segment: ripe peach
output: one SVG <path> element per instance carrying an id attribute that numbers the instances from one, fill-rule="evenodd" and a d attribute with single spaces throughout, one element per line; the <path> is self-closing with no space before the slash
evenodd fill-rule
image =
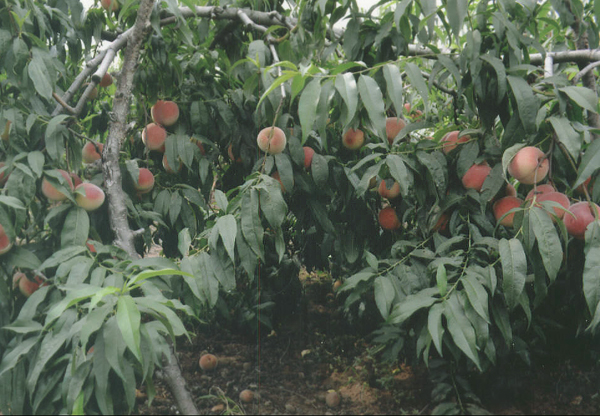
<path id="1" fill-rule="evenodd" d="M 508 183 L 505 188 L 505 196 L 517 196 L 517 192 L 515 187 L 512 184 Z"/>
<path id="2" fill-rule="evenodd" d="M 507 212 L 514 208 L 518 208 L 523 204 L 523 200 L 514 196 L 506 196 L 496 201 L 493 206 L 493 211 L 495 219 L 500 222 L 500 224 L 508 227 L 512 227 L 515 213 L 514 212 L 506 216 L 501 220 L 499 219 Z"/>
<path id="3" fill-rule="evenodd" d="M 13 245 L 1 224 L 0 225 L 0 255 L 2 255 L 6 253 L 11 249 Z"/>
<path id="4" fill-rule="evenodd" d="M 394 199 L 400 195 L 400 187 L 398 182 L 394 180 L 382 180 L 379 186 L 378 191 L 381 196 L 388 199 Z M 391 183 L 391 187 L 388 187 L 388 182 Z"/>
<path id="5" fill-rule="evenodd" d="M 568 233 L 578 239 L 584 239 L 587 226 L 595 219 L 594 215 L 587 200 L 570 205 L 569 212 L 574 215 L 567 214 L 565 215 L 563 220 Z M 600 217 L 600 208 L 597 204 L 593 203 L 594 208 Z"/>
<path id="6" fill-rule="evenodd" d="M 54 202 L 62 201 L 67 199 L 67 195 L 59 191 L 44 177 L 42 181 L 41 190 L 45 197 L 51 201 L 56 201 Z M 56 169 L 63 177 L 66 181 L 68 186 L 72 191 L 74 187 L 73 181 L 69 173 L 61 169 Z"/>
<path id="7" fill-rule="evenodd" d="M 448 214 L 444 212 L 440 216 L 433 228 L 434 233 L 435 232 L 437 231 L 442 232 L 447 230 L 449 221 L 450 218 Z"/>
<path id="8" fill-rule="evenodd" d="M 90 243 L 94 240 L 92 240 L 88 238 L 86 244 L 87 247 L 91 253 L 96 253 L 96 250 L 95 247 Z"/>
<path id="9" fill-rule="evenodd" d="M 363 131 L 359 129 L 348 129 L 344 134 L 342 138 L 342 143 L 347 149 L 352 150 L 356 150 L 361 148 L 365 140 Z"/>
<path id="10" fill-rule="evenodd" d="M 72 180 L 74 188 L 75 187 L 76 187 L 83 182 L 81 178 L 78 175 L 74 173 L 71 173 L 69 174 Z"/>
<path id="11" fill-rule="evenodd" d="M 10 174 L 9 174 L 7 170 L 6 170 L 1 173 L 0 174 L 0 186 L 3 186 L 6 182 L 7 181 Z M 0 168 L 4 167 L 5 165 L 5 163 L 4 162 L 0 162 Z"/>
<path id="12" fill-rule="evenodd" d="M 327 407 L 334 408 L 339 406 L 341 401 L 340 395 L 335 391 L 334 390 L 330 390 L 326 395 L 325 399 Z"/>
<path id="13" fill-rule="evenodd" d="M 471 137 L 468 135 L 463 136 L 459 138 L 458 136 L 460 132 L 458 131 L 451 131 L 446 134 L 441 140 L 442 144 L 442 149 L 445 154 L 447 154 L 458 146 L 458 144 L 463 143 L 470 141 Z"/>
<path id="14" fill-rule="evenodd" d="M 89 182 L 84 182 L 75 188 L 75 200 L 77 205 L 83 208 L 87 211 L 93 211 L 97 209 L 104 203 L 105 197 L 104 191 L 101 188 L 94 184 Z"/>
<path id="15" fill-rule="evenodd" d="M 154 122 L 163 126 L 170 126 L 176 123 L 179 117 L 179 109 L 177 104 L 172 101 L 167 101 L 159 100 L 151 107 L 151 116 Z"/>
<path id="16" fill-rule="evenodd" d="M 340 280 L 336 280 L 333 285 L 332 288 L 334 292 L 337 291 L 342 284 L 342 281 Z"/>
<path id="17" fill-rule="evenodd" d="M 311 165 L 313 156 L 315 152 L 311 147 L 305 146 L 303 148 L 305 158 L 304 159 L 304 163 L 305 169 L 309 169 Z"/>
<path id="18" fill-rule="evenodd" d="M 112 85 L 113 81 L 112 77 L 109 73 L 105 73 L 98 85 L 101 87 L 107 87 L 111 85 Z"/>
<path id="19" fill-rule="evenodd" d="M 399 133 L 406 125 L 406 123 L 403 119 L 396 117 L 386 117 L 386 133 L 389 144 L 392 145 L 394 141 L 394 139 Z"/>
<path id="20" fill-rule="evenodd" d="M 556 192 L 556 190 L 553 185 L 549 184 L 541 184 L 543 185 L 538 185 L 531 189 L 526 196 L 525 200 L 532 200 L 535 194 L 536 197 L 543 194 L 552 192 Z"/>
<path id="21" fill-rule="evenodd" d="M 167 159 L 167 155 L 165 153 L 162 161 L 163 167 L 167 173 L 172 174 L 174 174 L 180 171 L 182 171 L 181 170 L 183 166 L 182 162 L 178 159 L 177 164 L 178 166 L 176 171 L 169 166 Z"/>
<path id="22" fill-rule="evenodd" d="M 142 140 L 143 142 L 149 150 L 164 151 L 164 146 L 167 135 L 166 131 L 161 125 L 154 123 L 150 123 L 142 130 Z"/>
<path id="23" fill-rule="evenodd" d="M 82 149 L 82 159 L 83 163 L 87 164 L 92 163 L 101 158 L 101 153 L 103 150 L 103 143 L 95 142 L 87 142 Z M 99 151 L 100 152 L 96 151 L 96 145 Z"/>
<path id="24" fill-rule="evenodd" d="M 252 402 L 254 399 L 254 395 L 253 391 L 247 389 L 240 392 L 239 397 L 240 401 L 247 404 Z"/>
<path id="25" fill-rule="evenodd" d="M 103 8 L 109 11 L 117 11 L 119 8 L 119 4 L 117 0 L 101 0 L 101 4 Z"/>
<path id="26" fill-rule="evenodd" d="M 576 193 L 582 195 L 584 194 L 584 186 L 588 188 L 588 192 L 591 192 L 590 186 L 589 185 L 592 178 L 591 176 L 585 180 L 583 184 L 579 185 L 575 190 Z M 0 180 L 1 182 L 1 178 Z"/>
<path id="27" fill-rule="evenodd" d="M 474 189 L 479 192 L 486 178 L 492 170 L 490 166 L 485 162 L 479 164 L 475 164 L 469 168 L 463 177 L 462 182 L 465 188 L 470 189 Z"/>
<path id="28" fill-rule="evenodd" d="M 552 201 L 557 203 L 567 210 L 569 209 L 570 205 L 570 201 L 568 197 L 564 194 L 559 192 L 547 192 L 542 194 L 536 195 L 536 206 L 541 206 L 540 202 L 547 201 Z M 557 207 L 553 207 L 554 212 L 557 217 L 562 219 L 565 213 L 565 210 Z"/>
<path id="29" fill-rule="evenodd" d="M 150 192 L 153 188 L 155 181 L 154 175 L 149 169 L 145 168 L 140 168 L 139 171 L 138 180 L 136 184 L 134 184 L 134 188 L 138 191 L 139 194 L 144 194 Z"/>
<path id="30" fill-rule="evenodd" d="M 198 147 L 202 156 L 206 155 L 206 151 L 204 147 L 202 142 L 201 141 L 196 139 L 192 137 L 192 140 L 195 141 L 195 142 Z"/>
<path id="31" fill-rule="evenodd" d="M 508 173 L 520 182 L 529 185 L 539 182 L 545 178 L 549 169 L 549 161 L 545 156 L 544 152 L 536 147 L 530 146 L 526 146 L 517 152 L 511 161 L 508 167 Z"/>
<path id="32" fill-rule="evenodd" d="M 98 96 L 98 90 L 95 86 L 91 91 L 88 96 L 88 100 L 95 100 Z M 89 83 L 84 83 L 83 86 L 84 88 L 85 86 L 86 90 L 89 85 Z"/>
<path id="33" fill-rule="evenodd" d="M 401 224 L 395 211 L 393 207 L 389 206 L 384 208 L 379 212 L 378 217 L 379 223 L 381 227 L 385 230 L 395 230 L 400 228 Z"/>
<path id="34" fill-rule="evenodd" d="M 200 368 L 204 371 L 210 371 L 214 370 L 217 366 L 218 362 L 218 360 L 216 356 L 212 354 L 204 354 L 200 357 L 199 362 L 199 364 Z"/>
<path id="35" fill-rule="evenodd" d="M 282 153 L 286 145 L 287 141 L 286 136 L 283 130 L 277 127 L 268 127 L 261 130 L 257 137 L 257 144 L 261 151 L 266 152 L 272 155 Z"/>
<path id="36" fill-rule="evenodd" d="M 21 293 L 26 297 L 31 296 L 44 282 L 39 276 L 35 276 L 34 281 L 29 280 L 25 274 L 26 273 L 18 272 L 13 277 L 13 288 L 18 287 Z"/>
<path id="37" fill-rule="evenodd" d="M 235 157 L 233 149 L 233 144 L 230 144 L 228 147 L 228 155 L 231 161 L 237 163 L 241 163 L 243 162 L 242 158 L 238 155 L 239 156 Z"/>

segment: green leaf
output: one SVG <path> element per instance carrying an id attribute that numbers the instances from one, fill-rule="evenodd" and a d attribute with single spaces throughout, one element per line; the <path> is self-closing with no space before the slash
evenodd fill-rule
<path id="1" fill-rule="evenodd" d="M 473 308 L 481 318 L 483 318 L 489 325 L 490 319 L 488 308 L 488 294 L 483 285 L 475 275 L 467 272 L 467 273 L 461 280 L 469 301 Z"/>
<path id="2" fill-rule="evenodd" d="M 583 276 L 583 290 L 588 308 L 593 319 L 587 329 L 593 331 L 597 328 L 600 309 L 600 225 L 598 221 L 594 221 L 588 227 L 586 234 L 585 257 Z"/>
<path id="3" fill-rule="evenodd" d="M 358 81 L 358 88 L 360 96 L 364 106 L 367 110 L 370 119 L 380 138 L 387 144 L 386 125 L 386 119 L 384 102 L 382 93 L 376 81 L 372 78 L 366 75 L 361 74 Z"/>
<path id="4" fill-rule="evenodd" d="M 439 288 L 426 288 L 415 294 L 407 296 L 405 299 L 395 305 L 392 310 L 387 321 L 390 324 L 401 324 L 411 317 L 414 313 L 423 308 L 427 308 L 440 300 L 437 296 L 439 293 Z"/>
<path id="5" fill-rule="evenodd" d="M 259 205 L 259 192 L 255 189 L 251 189 L 242 196 L 241 211 L 241 216 L 240 220 L 242 233 L 245 241 L 257 257 L 264 261 L 264 245 L 263 241 L 264 237 L 264 229 L 260 218 Z"/>
<path id="6" fill-rule="evenodd" d="M 567 86 L 565 87 L 559 88 L 559 91 L 564 93 L 572 100 L 581 107 L 585 109 L 594 113 L 598 113 L 597 105 L 598 103 L 598 95 L 591 89 L 586 87 L 578 86 Z"/>
<path id="7" fill-rule="evenodd" d="M 551 282 L 555 280 L 561 267 L 563 256 L 562 246 L 556 229 L 550 216 L 545 210 L 539 207 L 532 207 L 529 211 L 531 223 L 538 245 L 538 249 Z"/>
<path id="8" fill-rule="evenodd" d="M 17 198 L 9 196 L 4 195 L 0 195 L 0 203 L 14 209 L 21 210 L 25 210 L 25 206 L 23 205 L 22 201 Z"/>
<path id="9" fill-rule="evenodd" d="M 424 103 L 426 113 L 429 106 L 428 107 L 429 96 L 429 91 L 427 85 L 419 67 L 412 63 L 408 63 L 405 68 L 407 74 L 411 85 L 416 89 Z"/>
<path id="10" fill-rule="evenodd" d="M 154 270 L 146 270 L 139 273 L 127 281 L 126 287 L 130 290 L 141 286 L 140 283 L 144 281 L 153 277 L 160 276 L 178 275 L 192 277 L 193 275 L 184 271 L 181 271 L 174 268 L 164 268 L 166 269 Z"/>
<path id="11" fill-rule="evenodd" d="M 386 157 L 386 163 L 389 169 L 391 176 L 399 183 L 402 196 L 409 196 L 409 191 L 413 184 L 413 175 L 411 171 L 407 168 L 403 160 L 399 155 L 391 154 Z"/>
<path id="12" fill-rule="evenodd" d="M 60 264 L 88 250 L 86 246 L 71 246 L 62 249 L 54 253 L 41 264 L 39 268 L 41 270 L 58 266 Z"/>
<path id="13" fill-rule="evenodd" d="M 59 302 L 53 306 L 45 316 L 45 329 L 48 329 L 67 309 L 83 300 L 90 298 L 98 292 L 99 288 L 95 286 L 85 285 L 80 285 L 74 288 Z"/>
<path id="14" fill-rule="evenodd" d="M 292 192 L 294 185 L 294 175 L 291 161 L 289 156 L 285 153 L 275 154 L 274 157 L 275 163 L 285 190 L 288 192 Z"/>
<path id="15" fill-rule="evenodd" d="M 522 78 L 510 75 L 507 78 L 517 105 L 519 117 L 526 133 L 531 134 L 536 133 L 537 129 L 536 121 L 539 108 L 539 99 L 535 96 L 531 86 Z"/>
<path id="16" fill-rule="evenodd" d="M 78 246 L 84 246 L 88 238 L 90 226 L 89 216 L 86 210 L 77 206 L 73 206 L 69 211 L 66 217 L 61 233 L 61 247 Z"/>
<path id="17" fill-rule="evenodd" d="M 375 301 L 379 311 L 383 319 L 387 319 L 395 296 L 395 292 L 393 284 L 388 276 L 378 276 L 375 280 L 373 285 Z"/>
<path id="18" fill-rule="evenodd" d="M 35 88 L 38 94 L 47 100 L 52 100 L 53 87 L 52 82 L 49 76 L 49 72 L 45 62 L 37 48 L 32 48 L 33 57 L 28 66 L 28 73 L 29 77 L 33 82 Z"/>
<path id="19" fill-rule="evenodd" d="M 552 116 L 548 118 L 560 142 L 563 143 L 565 147 L 573 158 L 574 160 L 578 160 L 583 140 L 583 138 L 572 126 L 571 122 L 565 116 Z"/>
<path id="20" fill-rule="evenodd" d="M 441 303 L 437 303 L 432 306 L 429 311 L 427 328 L 438 353 L 443 357 L 442 339 L 445 331 L 443 327 L 442 320 L 443 307 Z"/>
<path id="21" fill-rule="evenodd" d="M 460 31 L 465 21 L 467 15 L 468 7 L 468 0 L 448 0 L 447 3 L 446 9 L 448 20 L 457 39 L 460 43 Z"/>
<path id="22" fill-rule="evenodd" d="M 576 180 L 572 187 L 574 189 L 586 181 L 594 172 L 600 168 L 600 140 L 594 140 L 586 149 L 582 157 L 580 165 L 578 169 L 578 175 Z"/>
<path id="23" fill-rule="evenodd" d="M 178 232 L 178 238 L 178 246 L 177 244 L 178 250 L 182 256 L 186 257 L 189 253 L 189 249 L 192 241 L 189 228 L 187 228 L 187 227 Z"/>
<path id="24" fill-rule="evenodd" d="M 134 299 L 128 295 L 121 295 L 117 302 L 117 310 L 116 315 L 117 323 L 124 341 L 127 346 L 141 364 L 142 361 L 140 345 L 140 332 L 141 314 Z"/>
<path id="25" fill-rule="evenodd" d="M 526 279 L 527 267 L 526 257 L 521 242 L 513 237 L 511 240 L 501 239 L 499 243 L 499 250 L 503 273 L 502 287 L 504 294 L 507 307 L 511 310 L 518 305 L 519 298 L 524 288 Z"/>
<path id="26" fill-rule="evenodd" d="M 480 371 L 482 370 L 479 360 L 475 332 L 463 309 L 460 304 L 457 296 L 454 293 L 449 299 L 444 302 L 444 309 L 443 313 L 446 318 L 447 326 L 448 330 L 451 335 L 454 342 L 467 357 L 472 360 Z"/>
<path id="27" fill-rule="evenodd" d="M 443 156 L 443 154 L 441 158 L 435 156 L 435 154 L 429 153 L 422 151 L 418 151 L 416 155 L 418 159 L 426 168 L 430 174 L 437 189 L 441 193 L 445 193 L 447 184 L 447 171 L 446 160 Z"/>
<path id="28" fill-rule="evenodd" d="M 27 389 L 32 392 L 34 391 L 40 376 L 46 365 L 51 359 L 60 349 L 70 335 L 70 328 L 67 326 L 63 326 L 62 330 L 48 332 L 41 341 L 37 356 L 29 373 L 27 380 Z"/>
<path id="29" fill-rule="evenodd" d="M 5 350 L 3 354 L 2 360 L 0 363 L 0 377 L 6 372 L 12 369 L 21 361 L 21 357 L 28 354 L 31 349 L 35 346 L 40 339 L 40 336 L 34 336 L 26 339 L 22 341 L 14 348 L 9 350 Z"/>
<path id="30" fill-rule="evenodd" d="M 329 178 L 329 167 L 328 162 L 326 158 L 320 154 L 314 153 L 311 164 L 311 172 L 314 180 L 317 185 L 321 187 L 326 185 Z"/>
<path id="31" fill-rule="evenodd" d="M 335 87 L 342 98 L 345 105 L 343 112 L 345 109 L 345 115 L 344 126 L 348 126 L 353 117 L 356 112 L 358 104 L 358 91 L 356 81 L 352 73 L 346 73 L 344 74 L 340 74 L 336 76 Z"/>
<path id="32" fill-rule="evenodd" d="M 220 210 L 227 211 L 228 203 L 227 197 L 226 196 L 224 192 L 218 189 L 215 189 L 214 195 L 215 199 L 215 202 L 217 206 Z"/>
<path id="33" fill-rule="evenodd" d="M 293 78 L 298 75 L 298 71 L 291 71 L 282 71 L 282 75 L 275 79 L 268 89 L 264 92 L 259 101 L 257 105 L 257 109 L 260 105 L 269 94 L 283 83 Z"/>
<path id="34" fill-rule="evenodd" d="M 211 253 L 209 260 L 210 269 L 213 274 L 225 291 L 233 291 L 236 287 L 235 273 L 234 266 L 234 262 L 230 261 L 228 257 L 223 253 L 222 249 Z"/>
<path id="35" fill-rule="evenodd" d="M 383 66 L 383 72 L 386 83 L 387 94 L 389 98 L 392 102 L 396 111 L 397 116 L 403 114 L 403 93 L 402 76 L 400 71 L 397 65 L 393 64 L 387 64 Z"/>
<path id="36" fill-rule="evenodd" d="M 29 153 L 28 153 L 27 157 L 28 163 L 31 169 L 36 175 L 39 179 L 42 176 L 44 163 L 45 163 L 45 159 L 44 154 L 40 151 L 34 151 Z"/>
<path id="37" fill-rule="evenodd" d="M 236 220 L 234 216 L 230 214 L 217 218 L 216 225 L 226 250 L 232 262 L 235 262 L 235 240 L 237 233 L 237 224 Z"/>
<path id="38" fill-rule="evenodd" d="M 437 268 L 436 277 L 437 287 L 439 291 L 440 296 L 445 296 L 447 292 L 447 275 L 445 267 L 443 263 L 440 263 Z"/>
<path id="39" fill-rule="evenodd" d="M 308 135 L 312 130 L 316 117 L 316 112 L 319 101 L 321 89 L 320 79 L 315 78 L 305 87 L 300 97 L 298 105 L 298 113 L 300 122 L 302 129 L 302 145 L 306 142 Z"/>
<path id="40" fill-rule="evenodd" d="M 502 101 L 506 94 L 507 89 L 506 80 L 506 69 L 503 62 L 499 58 L 489 55 L 481 55 L 480 58 L 490 64 L 493 68 L 496 73 L 497 92 L 496 103 L 498 104 Z"/>
<path id="41" fill-rule="evenodd" d="M 281 188 L 279 183 L 277 180 L 266 175 L 261 175 L 263 182 L 257 186 L 260 198 L 260 208 L 270 225 L 275 229 L 279 229 L 287 213 L 287 206 L 281 192 Z"/>

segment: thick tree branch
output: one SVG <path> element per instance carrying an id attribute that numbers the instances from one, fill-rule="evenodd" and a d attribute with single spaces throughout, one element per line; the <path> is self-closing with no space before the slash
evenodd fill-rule
<path id="1" fill-rule="evenodd" d="M 117 86 L 109 132 L 103 152 L 103 161 L 102 168 L 108 197 L 110 225 L 115 234 L 115 244 L 125 250 L 133 258 L 139 257 L 135 249 L 134 240 L 139 233 L 131 230 L 128 223 L 127 208 L 125 202 L 125 195 L 121 185 L 122 180 L 119 162 L 119 154 L 121 146 L 125 139 L 134 74 L 139 60 L 141 44 L 145 37 L 154 0 L 142 0 L 139 7 L 137 18 L 132 30 L 125 33 L 115 40 L 104 56 L 98 72 L 105 71 L 112 60 L 110 51 L 115 52 L 121 39 L 126 39 L 127 43 L 122 70 L 117 78 Z M 163 371 L 179 409 L 182 414 L 199 414 L 192 398 L 187 388 L 172 347 L 169 356 L 163 358 Z"/>

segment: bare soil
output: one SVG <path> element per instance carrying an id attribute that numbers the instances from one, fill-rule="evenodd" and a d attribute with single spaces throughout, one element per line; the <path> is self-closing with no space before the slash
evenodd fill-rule
<path id="1" fill-rule="evenodd" d="M 307 292 L 309 306 L 306 316 L 292 321 L 278 332 L 248 336 L 238 335 L 223 330 L 196 334 L 192 343 L 182 342 L 178 347 L 178 353 L 185 377 L 201 414 L 430 414 L 434 407 L 430 402 L 432 388 L 426 368 L 409 366 L 405 363 L 384 364 L 376 361 L 369 352 L 373 346 L 364 339 L 346 331 L 331 289 L 331 281 L 320 282 L 305 275 L 302 283 L 313 286 Z M 481 381 L 474 380 L 479 386 L 483 407 L 494 414 L 600 414 L 600 375 L 597 367 L 567 359 L 529 369 L 524 365 L 504 370 Z M 139 414 L 177 414 L 177 409 L 167 389 L 158 380 L 157 395 L 149 407 L 142 388 L 138 404 Z M 197 362 L 203 353 L 213 353 L 220 359 L 217 369 L 204 373 Z M 336 391 L 341 399 L 339 406 L 331 407 L 326 404 L 325 396 L 330 391 Z M 251 389 L 256 395 L 251 403 L 240 402 L 240 391 Z"/>

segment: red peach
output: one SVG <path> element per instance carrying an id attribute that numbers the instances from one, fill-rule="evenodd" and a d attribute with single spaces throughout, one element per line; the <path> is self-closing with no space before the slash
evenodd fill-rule
<path id="1" fill-rule="evenodd" d="M 84 182 L 75 188 L 75 195 L 76 204 L 81 207 L 88 211 L 93 211 L 97 209 L 104 203 L 105 197 L 105 193 L 101 188 L 94 184 L 89 182 Z"/>
<path id="2" fill-rule="evenodd" d="M 549 161 L 545 156 L 544 152 L 536 147 L 530 146 L 526 146 L 517 152 L 509 164 L 507 172 L 521 183 L 530 185 L 539 182 L 545 178 L 549 170 Z"/>
<path id="3" fill-rule="evenodd" d="M 379 186 L 378 191 L 381 196 L 388 199 L 394 199 L 400 195 L 400 187 L 398 182 L 394 180 L 382 180 Z M 391 187 L 388 187 L 388 182 L 391 183 Z"/>
<path id="4" fill-rule="evenodd" d="M 309 169 L 311 165 L 313 156 L 315 152 L 311 147 L 305 146 L 303 147 L 304 155 L 304 163 L 305 169 Z"/>
<path id="5" fill-rule="evenodd" d="M 449 221 L 450 218 L 448 214 L 444 212 L 440 216 L 433 228 L 433 232 L 438 231 L 442 232 L 447 230 Z"/>
<path id="6" fill-rule="evenodd" d="M 361 148 L 365 140 L 363 131 L 359 129 L 348 129 L 344 134 L 342 138 L 342 143 L 347 149 L 352 150 L 356 150 Z"/>
<path id="7" fill-rule="evenodd" d="M 406 125 L 406 123 L 403 119 L 396 117 L 386 117 L 386 133 L 389 144 L 392 145 L 394 141 L 394 139 L 399 133 Z"/>
<path id="8" fill-rule="evenodd" d="M 385 230 L 395 230 L 400 228 L 401 224 L 393 207 L 388 206 L 384 208 L 379 212 L 378 216 L 378 220 L 381 227 Z"/>
<path id="9" fill-rule="evenodd" d="M 587 226 L 595 219 L 589 204 L 587 201 L 581 201 L 571 205 L 569 209 L 571 214 L 567 213 L 564 217 L 563 221 L 568 233 L 578 239 L 584 239 Z M 593 203 L 593 205 L 600 217 L 600 208 L 597 204 Z"/>
<path id="10" fill-rule="evenodd" d="M 181 170 L 183 166 L 181 161 L 179 159 L 177 162 L 178 167 L 176 171 L 169 166 L 167 159 L 167 155 L 165 153 L 162 161 L 163 167 L 167 173 L 172 174 L 174 174 L 180 171 L 182 171 Z"/>
<path id="11" fill-rule="evenodd" d="M 179 109 L 177 104 L 172 101 L 167 101 L 159 100 L 151 107 L 151 116 L 154 122 L 163 126 L 170 126 L 176 123 L 179 117 Z"/>
<path id="12" fill-rule="evenodd" d="M 516 198 L 517 193 L 516 189 L 512 184 L 508 183 L 505 188 L 505 196 L 515 196 Z"/>
<path id="13" fill-rule="evenodd" d="M 199 362 L 199 364 L 200 368 L 204 371 L 210 371 L 214 370 L 217 366 L 218 362 L 218 360 L 216 356 L 212 354 L 204 354 L 200 357 Z"/>
<path id="14" fill-rule="evenodd" d="M 145 168 L 140 168 L 139 171 L 138 180 L 136 184 L 134 184 L 135 189 L 137 190 L 139 194 L 149 193 L 153 188 L 155 181 L 154 175 L 149 169 Z"/>
<path id="15" fill-rule="evenodd" d="M 71 178 L 73 183 L 73 187 L 75 187 L 82 183 L 83 182 L 82 180 L 77 174 L 73 173 L 69 173 L 69 174 Z"/>
<path id="16" fill-rule="evenodd" d="M 11 175 L 8 172 L 8 170 L 6 170 L 0 173 L 0 186 L 3 186 L 6 182 L 9 179 L 7 178 Z M 0 168 L 4 167 L 5 165 L 5 163 L 4 162 L 0 162 Z"/>
<path id="17" fill-rule="evenodd" d="M 589 185 L 592 178 L 590 175 L 582 184 L 578 186 L 575 190 L 576 193 L 582 195 L 584 194 L 584 186 L 588 188 L 588 192 L 591 192 L 590 187 Z M 1 178 L 0 181 L 1 183 Z"/>
<path id="18" fill-rule="evenodd" d="M 283 130 L 277 127 L 267 127 L 260 131 L 257 137 L 257 144 L 261 151 L 266 152 L 272 155 L 282 153 L 286 145 L 287 141 L 286 136 Z"/>
<path id="19" fill-rule="evenodd" d="M 463 177 L 462 182 L 465 188 L 470 189 L 474 189 L 479 192 L 481 189 L 486 178 L 492 170 L 490 166 L 485 162 L 479 164 L 475 164 L 469 168 Z"/>
<path id="20" fill-rule="evenodd" d="M 6 253 L 11 249 L 13 245 L 1 224 L 0 225 L 0 255 L 2 255 Z"/>
<path id="21" fill-rule="evenodd" d="M 166 131 L 161 125 L 154 123 L 150 123 L 142 130 L 142 140 L 143 142 L 149 150 L 161 151 L 164 152 L 164 146 L 167 135 Z"/>
<path id="22" fill-rule="evenodd" d="M 538 185 L 531 189 L 526 196 L 525 200 L 529 200 L 533 199 L 534 195 L 537 197 L 537 196 L 552 192 L 556 192 L 556 190 L 553 185 L 549 184 L 541 184 L 543 185 Z"/>
<path id="23" fill-rule="evenodd" d="M 549 201 L 555 202 L 561 205 L 564 209 L 558 207 L 553 207 L 554 212 L 557 217 L 562 219 L 565 213 L 565 209 L 568 210 L 570 206 L 570 201 L 568 197 L 564 194 L 559 192 L 547 192 L 542 194 L 536 195 L 536 206 L 541 206 L 540 202 Z"/>
<path id="24" fill-rule="evenodd" d="M 101 4 L 103 8 L 109 11 L 117 11 L 119 8 L 119 4 L 117 0 L 101 0 Z"/>
<path id="25" fill-rule="evenodd" d="M 25 274 L 26 273 L 18 272 L 13 277 L 13 288 L 18 287 L 21 293 L 26 297 L 30 296 L 45 282 L 39 276 L 35 276 L 34 281 L 29 280 Z"/>
<path id="26" fill-rule="evenodd" d="M 41 189 L 43 194 L 48 199 L 55 202 L 62 201 L 67 199 L 67 195 L 59 191 L 44 177 L 42 181 Z M 56 169 L 62 176 L 65 180 L 68 186 L 72 191 L 74 187 L 73 181 L 69 173 L 61 169 Z"/>
<path id="27" fill-rule="evenodd" d="M 443 153 L 447 154 L 454 149 L 460 144 L 470 141 L 471 137 L 468 135 L 463 136 L 459 138 L 459 131 L 451 131 L 446 134 L 441 140 Z"/>
<path id="28" fill-rule="evenodd" d="M 512 209 L 520 207 L 523 203 L 523 200 L 514 196 L 506 196 L 501 198 L 494 203 L 493 208 L 494 217 L 500 224 L 508 227 L 512 227 L 514 219 L 515 212 L 511 213 L 506 216 L 501 220 L 502 216 Z"/>
<path id="29" fill-rule="evenodd" d="M 95 142 L 87 142 L 82 149 L 82 159 L 83 163 L 88 164 L 92 163 L 101 158 L 101 154 L 103 150 L 103 143 Z M 95 150 L 97 145 L 99 152 Z"/>
<path id="30" fill-rule="evenodd" d="M 98 85 L 101 87 L 107 87 L 111 85 L 112 85 L 113 81 L 112 77 L 109 73 L 105 73 Z"/>

